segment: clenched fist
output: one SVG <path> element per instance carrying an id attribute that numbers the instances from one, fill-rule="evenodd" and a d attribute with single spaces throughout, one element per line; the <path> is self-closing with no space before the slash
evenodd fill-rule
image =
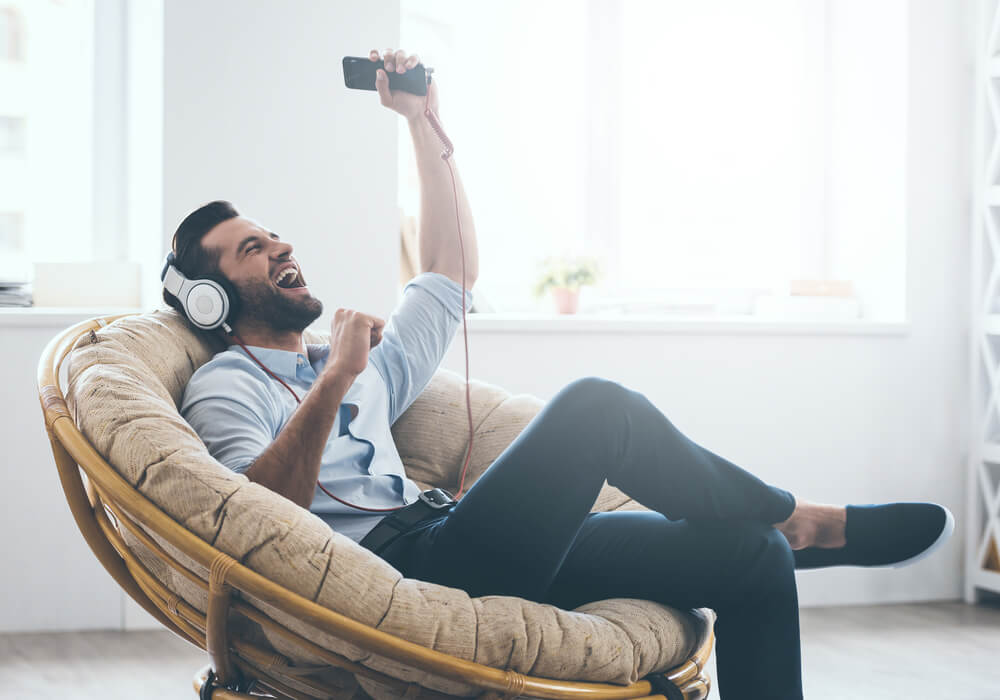
<path id="1" fill-rule="evenodd" d="M 330 355 L 327 365 L 334 371 L 355 376 L 360 374 L 367 368 L 369 351 L 380 343 L 382 336 L 382 330 L 386 322 L 379 318 L 353 310 L 338 308 L 331 322 Z"/>

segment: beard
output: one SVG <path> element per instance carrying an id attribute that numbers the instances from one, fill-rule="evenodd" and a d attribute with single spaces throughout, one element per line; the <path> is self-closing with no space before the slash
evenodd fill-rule
<path id="1" fill-rule="evenodd" d="M 240 298 L 240 309 L 237 320 L 279 331 L 290 331 L 301 332 L 322 314 L 323 306 L 322 302 L 310 294 L 294 297 L 286 296 L 269 283 L 259 283 L 255 282 L 236 285 Z"/>

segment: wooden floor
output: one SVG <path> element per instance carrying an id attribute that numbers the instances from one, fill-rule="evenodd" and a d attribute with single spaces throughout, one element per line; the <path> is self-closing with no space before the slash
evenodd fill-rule
<path id="1" fill-rule="evenodd" d="M 807 700 L 905 699 L 910 700 L 997 700 L 1000 696 L 1000 604 L 971 606 L 948 602 L 942 603 L 802 609 L 801 619 L 804 689 Z M 195 697 L 190 681 L 196 670 L 208 662 L 204 653 L 166 632 L 90 632 L 15 634 L 0 635 L 0 699 L 23 700 L 39 698 L 92 700 L 172 700 Z M 709 672 L 715 679 L 714 654 Z M 710 697 L 719 698 L 715 688 Z"/>

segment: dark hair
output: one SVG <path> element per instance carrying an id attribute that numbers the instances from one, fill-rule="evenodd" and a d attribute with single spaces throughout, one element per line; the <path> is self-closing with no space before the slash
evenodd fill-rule
<path id="1" fill-rule="evenodd" d="M 181 222 L 173 236 L 171 247 L 175 257 L 174 266 L 187 277 L 192 278 L 212 274 L 222 275 L 219 269 L 220 249 L 207 249 L 200 243 L 205 235 L 220 223 L 240 215 L 229 201 L 217 200 L 202 206 L 191 213 Z M 166 303 L 183 314 L 183 309 L 179 300 L 164 289 L 163 298 Z"/>

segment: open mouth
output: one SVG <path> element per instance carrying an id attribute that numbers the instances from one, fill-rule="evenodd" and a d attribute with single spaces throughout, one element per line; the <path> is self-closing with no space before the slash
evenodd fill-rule
<path id="1" fill-rule="evenodd" d="M 307 286 L 298 269 L 294 264 L 283 267 L 273 279 L 274 284 L 278 287 L 284 290 L 306 289 Z"/>

